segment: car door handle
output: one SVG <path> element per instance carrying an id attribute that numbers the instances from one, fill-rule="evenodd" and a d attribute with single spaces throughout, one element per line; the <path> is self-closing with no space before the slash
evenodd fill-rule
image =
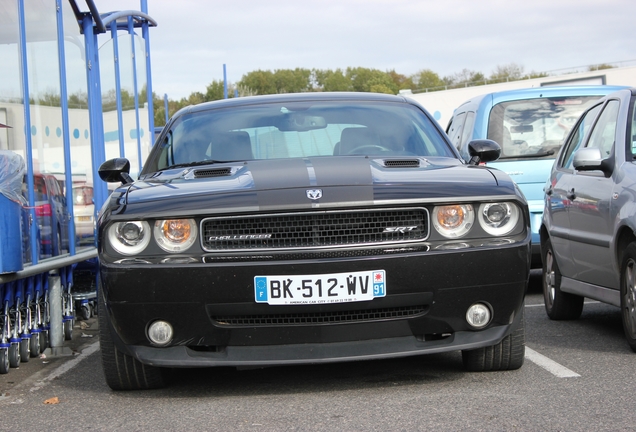
<path id="1" fill-rule="evenodd" d="M 573 187 L 567 194 L 567 198 L 571 200 L 572 200 L 576 199 L 576 195 L 575 190 Z"/>

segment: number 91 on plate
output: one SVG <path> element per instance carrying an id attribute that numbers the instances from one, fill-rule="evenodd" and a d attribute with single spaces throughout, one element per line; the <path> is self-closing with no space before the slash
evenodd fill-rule
<path id="1" fill-rule="evenodd" d="M 272 305 L 295 305 L 324 304 L 369 301 L 377 297 L 384 297 L 386 293 L 385 270 L 380 270 L 314 275 L 278 275 L 254 276 L 255 297 L 256 303 L 266 303 Z"/>

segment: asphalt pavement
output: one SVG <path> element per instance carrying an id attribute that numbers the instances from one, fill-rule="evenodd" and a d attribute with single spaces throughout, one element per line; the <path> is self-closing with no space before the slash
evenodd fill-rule
<path id="1" fill-rule="evenodd" d="M 21 362 L 19 368 L 11 368 L 8 374 L 0 375 L 0 401 L 9 398 L 12 394 L 13 389 L 17 386 L 23 387 L 29 383 L 37 383 L 40 378 L 48 376 L 53 371 L 59 368 L 64 364 L 80 356 L 81 353 L 91 346 L 98 347 L 98 329 L 97 316 L 94 316 L 87 320 L 76 319 L 74 325 L 71 340 L 64 340 L 63 345 L 64 349 L 57 351 L 64 351 L 66 355 L 55 356 L 50 354 L 50 349 L 36 357 L 29 358 L 28 362 Z M 2 424 L 0 421 L 0 430 L 2 430 Z"/>

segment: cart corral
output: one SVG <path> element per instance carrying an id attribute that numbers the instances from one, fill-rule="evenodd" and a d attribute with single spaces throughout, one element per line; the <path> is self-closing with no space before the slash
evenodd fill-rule
<path id="1" fill-rule="evenodd" d="M 63 341 L 72 338 L 72 328 L 77 319 L 89 319 L 96 311 L 96 246 L 90 227 L 94 226 L 98 211 L 108 196 L 106 183 L 93 180 L 101 163 L 108 158 L 125 156 L 133 162 L 133 172 L 140 170 L 154 137 L 149 39 L 149 29 L 157 24 L 147 13 L 146 0 L 140 2 L 141 11 L 131 10 L 101 14 L 92 0 L 44 0 L 36 2 L 8 0 L 0 12 L 0 56 L 3 60 L 3 78 L 0 84 L 0 300 L 0 375 L 42 354 L 57 356 L 70 354 Z"/>

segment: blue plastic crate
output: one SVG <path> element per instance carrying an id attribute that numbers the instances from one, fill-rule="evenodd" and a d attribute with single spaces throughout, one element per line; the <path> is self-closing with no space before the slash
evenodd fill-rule
<path id="1" fill-rule="evenodd" d="M 23 253 L 22 240 L 21 217 L 21 205 L 11 200 L 0 194 L 0 273 L 10 273 L 23 270 Z"/>

